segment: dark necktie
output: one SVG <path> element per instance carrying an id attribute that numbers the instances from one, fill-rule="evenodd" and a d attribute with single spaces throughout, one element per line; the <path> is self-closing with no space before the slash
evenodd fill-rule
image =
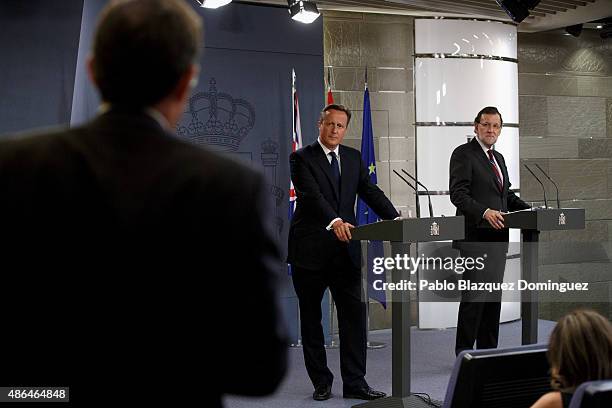
<path id="1" fill-rule="evenodd" d="M 489 160 L 491 164 L 496 177 L 499 190 L 502 191 L 503 187 L 503 183 L 500 172 L 495 162 L 492 151 L 490 148 L 487 152 L 489 157 Z"/>
<path id="2" fill-rule="evenodd" d="M 332 175 L 338 189 L 340 188 L 340 172 L 339 163 L 335 152 L 330 152 L 329 154 L 331 158 L 331 165 L 330 163 Z"/>

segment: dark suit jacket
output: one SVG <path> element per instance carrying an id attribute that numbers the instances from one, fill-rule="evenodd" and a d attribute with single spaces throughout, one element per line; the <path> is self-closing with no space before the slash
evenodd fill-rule
<path id="1" fill-rule="evenodd" d="M 178 401 L 194 398 L 208 406 L 221 406 L 221 394 L 262 395 L 274 391 L 286 369 L 286 340 L 276 299 L 279 252 L 266 222 L 263 177 L 225 158 L 186 143 L 165 132 L 157 122 L 143 113 L 110 111 L 83 127 L 0 142 L 0 212 L 3 289 L 0 305 L 6 325 L 0 343 L 3 354 L 0 383 L 8 385 L 70 385 L 73 401 Z"/>
<path id="2" fill-rule="evenodd" d="M 452 202 L 457 208 L 456 215 L 465 215 L 465 242 L 508 242 L 508 229 L 496 230 L 489 228 L 477 228 L 488 224 L 482 217 L 487 208 L 502 211 L 514 211 L 530 207 L 511 191 L 507 168 L 503 157 L 497 150 L 493 153 L 498 164 L 504 180 L 502 192 L 497 185 L 496 176 L 487 156 L 475 137 L 472 141 L 457 147 L 452 154 L 450 162 L 450 197 Z M 461 241 L 455 241 L 454 246 L 461 249 Z"/>
<path id="3" fill-rule="evenodd" d="M 326 226 L 337 216 L 356 226 L 355 211 L 354 207 L 357 195 L 383 219 L 393 219 L 399 215 L 391 203 L 377 186 L 370 182 L 367 170 L 362 162 L 360 152 L 347 146 L 339 145 L 341 175 L 341 187 L 339 192 L 332 181 L 331 168 L 328 159 L 317 140 L 313 143 L 291 154 L 290 158 L 291 176 L 297 196 L 296 208 L 289 230 L 288 263 L 307 269 L 319 269 L 328 264 L 331 258 L 348 248 L 351 259 L 356 267 L 360 267 L 360 243 L 352 240 L 350 244 L 343 243 L 337 239 L 333 231 L 327 231 Z"/>

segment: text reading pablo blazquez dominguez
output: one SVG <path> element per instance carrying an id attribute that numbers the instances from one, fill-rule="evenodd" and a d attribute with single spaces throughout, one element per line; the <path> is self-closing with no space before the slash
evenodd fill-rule
<path id="1" fill-rule="evenodd" d="M 373 290 L 389 290 L 393 291 L 418 290 L 444 290 L 451 291 L 455 290 L 466 291 L 522 291 L 526 290 L 533 291 L 556 291 L 562 293 L 570 291 L 588 291 L 588 282 L 553 282 L 549 279 L 545 282 L 531 282 L 521 279 L 515 282 L 475 282 L 468 279 L 459 279 L 455 282 L 444 280 L 434 280 L 420 279 L 415 282 L 405 279 L 395 282 L 386 282 L 382 279 L 377 279 L 372 282 Z M 373 257 L 373 274 L 381 275 L 392 269 L 409 271 L 412 276 L 417 270 L 426 271 L 452 271 L 461 277 L 467 271 L 475 270 L 482 271 L 485 267 L 486 254 L 481 257 L 427 257 L 423 255 L 416 258 L 398 254 L 393 257 Z"/>

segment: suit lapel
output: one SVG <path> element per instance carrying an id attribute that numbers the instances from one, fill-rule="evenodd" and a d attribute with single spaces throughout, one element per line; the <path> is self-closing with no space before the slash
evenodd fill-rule
<path id="1" fill-rule="evenodd" d="M 329 182 L 335 195 L 337 200 L 339 201 L 340 195 L 332 174 L 330 164 L 323 150 L 317 140 L 312 145 L 313 151 L 315 158 L 316 163 L 321 167 Z M 341 166 L 341 181 L 343 172 Z"/>

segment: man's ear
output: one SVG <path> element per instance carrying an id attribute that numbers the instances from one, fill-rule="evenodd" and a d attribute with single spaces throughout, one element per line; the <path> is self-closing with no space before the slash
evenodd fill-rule
<path id="1" fill-rule="evenodd" d="M 98 87 L 97 81 L 96 79 L 94 66 L 95 58 L 92 54 L 87 57 L 86 67 L 87 65 L 87 73 L 90 80 L 94 85 L 94 86 Z"/>
<path id="2" fill-rule="evenodd" d="M 191 64 L 189 68 L 185 72 L 177 84 L 173 93 L 177 99 L 181 100 L 187 98 L 192 90 L 197 84 L 199 73 L 199 68 L 196 64 Z"/>

